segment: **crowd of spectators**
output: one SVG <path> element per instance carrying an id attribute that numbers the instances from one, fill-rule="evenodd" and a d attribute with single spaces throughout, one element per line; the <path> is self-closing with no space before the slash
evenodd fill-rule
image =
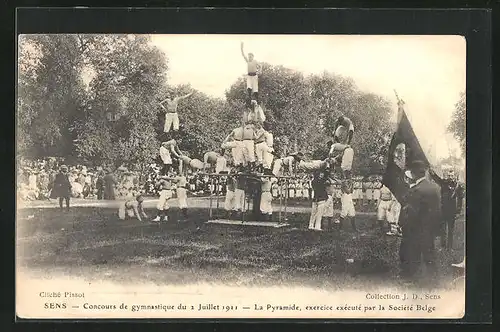
<path id="1" fill-rule="evenodd" d="M 156 164 L 150 164 L 144 172 L 129 169 L 123 166 L 114 169 L 104 166 L 89 166 L 77 164 L 68 166 L 68 176 L 71 186 L 71 196 L 75 198 L 112 200 L 125 197 L 133 197 L 140 193 L 147 196 L 155 197 L 159 195 L 158 183 L 160 171 L 160 166 Z M 53 158 L 30 160 L 22 159 L 18 164 L 18 195 L 21 200 L 49 200 L 53 181 L 61 166 L 65 164 L 63 159 Z M 224 196 L 226 191 L 226 182 L 224 178 L 212 178 L 206 175 L 188 172 L 187 177 L 190 196 L 207 196 L 211 194 Z M 305 176 L 300 179 L 290 180 L 289 185 L 274 183 L 271 191 L 273 198 L 278 199 L 279 197 L 300 200 L 312 200 L 314 196 L 310 177 Z M 376 203 L 380 194 L 381 178 L 376 176 L 365 177 L 359 176 L 354 178 L 354 188 L 353 197 L 354 201 L 364 204 Z M 341 194 L 339 183 L 333 195 L 336 200 L 340 200 Z"/>

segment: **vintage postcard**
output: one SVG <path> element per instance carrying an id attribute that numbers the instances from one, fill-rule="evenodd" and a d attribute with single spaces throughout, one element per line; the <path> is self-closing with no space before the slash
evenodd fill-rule
<path id="1" fill-rule="evenodd" d="M 460 319 L 465 314 L 465 139 L 466 39 L 455 35 L 293 35 L 23 34 L 18 37 L 17 94 L 16 312 L 19 318 L 268 318 L 375 318 Z"/>

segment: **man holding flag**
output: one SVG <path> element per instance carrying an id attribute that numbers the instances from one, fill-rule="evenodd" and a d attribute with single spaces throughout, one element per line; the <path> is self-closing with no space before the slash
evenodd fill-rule
<path id="1" fill-rule="evenodd" d="M 434 240 L 439 234 L 440 227 L 441 200 L 438 186 L 426 178 L 426 172 L 429 167 L 429 162 L 416 136 L 404 110 L 404 103 L 396 94 L 398 101 L 398 125 L 396 131 L 393 135 L 389 148 L 387 166 L 382 183 L 391 191 L 402 206 L 399 223 L 402 229 L 402 239 L 400 248 L 401 276 L 405 281 L 414 281 L 420 265 L 423 259 L 431 278 L 435 279 L 436 269 L 436 257 Z M 396 149 L 401 144 L 405 144 L 405 165 L 398 165 L 395 159 Z M 412 179 L 411 186 L 405 180 L 405 172 L 409 169 Z"/>

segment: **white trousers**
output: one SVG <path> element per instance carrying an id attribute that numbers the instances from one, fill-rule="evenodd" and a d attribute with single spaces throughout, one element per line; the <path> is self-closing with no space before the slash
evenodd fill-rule
<path id="1" fill-rule="evenodd" d="M 229 141 L 231 142 L 224 143 L 220 146 L 224 149 L 232 148 L 231 149 L 233 161 L 234 166 L 238 166 L 243 164 L 244 160 L 243 153 L 244 148 L 243 143 L 242 141 Z"/>
<path id="2" fill-rule="evenodd" d="M 179 129 L 179 120 L 178 113 L 167 113 L 169 112 L 165 113 L 165 119 L 164 132 L 169 132 L 171 128 L 172 126 L 174 131 L 180 130 Z"/>
<path id="3" fill-rule="evenodd" d="M 367 200 L 373 200 L 373 189 L 366 189 L 365 196 Z"/>
<path id="4" fill-rule="evenodd" d="M 343 193 L 341 197 L 341 212 L 340 217 L 344 218 L 348 216 L 350 217 L 354 217 L 355 215 L 355 211 L 354 204 L 352 198 L 352 194 L 349 194 Z"/>
<path id="5" fill-rule="evenodd" d="M 176 191 L 177 196 L 178 200 L 179 208 L 182 209 L 186 208 L 188 207 L 187 202 L 187 190 L 184 188 L 177 188 Z"/>
<path id="6" fill-rule="evenodd" d="M 253 140 L 245 140 L 242 142 L 243 144 L 244 149 L 243 147 L 244 164 L 248 163 L 249 162 L 255 162 L 256 158 L 255 157 L 255 144 Z"/>
<path id="7" fill-rule="evenodd" d="M 159 199 L 157 206 L 157 209 L 161 211 L 163 210 L 167 210 L 169 209 L 169 205 L 168 202 L 172 197 L 172 190 L 167 190 L 165 189 L 161 191 Z"/>
<path id="8" fill-rule="evenodd" d="M 382 221 L 386 221 L 390 222 L 391 216 L 390 218 L 390 213 L 391 201 L 385 200 L 380 200 L 378 207 L 377 216 L 377 220 Z"/>
<path id="9" fill-rule="evenodd" d="M 352 148 L 346 148 L 343 153 L 341 164 L 341 169 L 344 171 L 350 171 L 352 168 L 353 159 L 354 155 L 354 152 Z"/>
<path id="10" fill-rule="evenodd" d="M 275 176 L 281 176 L 282 165 L 283 163 L 282 159 L 276 159 L 274 162 L 274 164 L 272 172 L 274 175 Z"/>
<path id="11" fill-rule="evenodd" d="M 235 207 L 235 192 L 230 190 L 227 190 L 225 199 L 224 208 L 226 211 L 230 211 L 234 209 Z"/>
<path id="12" fill-rule="evenodd" d="M 333 217 L 334 215 L 333 194 L 332 196 L 331 194 L 325 204 L 325 206 L 323 216 L 324 217 Z"/>
<path id="13" fill-rule="evenodd" d="M 234 210 L 241 211 L 245 211 L 245 194 L 244 190 L 240 189 L 235 189 L 234 206 Z"/>
<path id="14" fill-rule="evenodd" d="M 260 211 L 264 214 L 272 214 L 273 211 L 272 206 L 272 196 L 270 192 L 262 192 L 261 196 L 260 207 Z"/>
<path id="15" fill-rule="evenodd" d="M 358 200 L 358 199 L 362 199 L 363 198 L 363 194 L 362 189 L 354 189 L 353 192 L 353 199 Z"/>
<path id="16" fill-rule="evenodd" d="M 264 161 L 267 153 L 269 149 L 266 143 L 267 142 L 261 142 L 256 144 L 255 145 L 255 150 L 257 162 L 262 165 L 264 164 Z"/>
<path id="17" fill-rule="evenodd" d="M 401 204 L 397 201 L 393 201 L 391 210 L 389 215 L 388 218 L 389 223 L 397 225 L 399 225 L 399 217 L 401 209 Z"/>
<path id="18" fill-rule="evenodd" d="M 321 230 L 321 223 L 324 212 L 326 205 L 326 201 L 321 201 L 317 202 L 313 202 L 309 224 L 309 229 L 312 229 Z"/>
<path id="19" fill-rule="evenodd" d="M 258 75 L 254 75 L 254 76 L 247 75 L 247 89 L 252 89 L 252 92 L 258 92 Z"/>

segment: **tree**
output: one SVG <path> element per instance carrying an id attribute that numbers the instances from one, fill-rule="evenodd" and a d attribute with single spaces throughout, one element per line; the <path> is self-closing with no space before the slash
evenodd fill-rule
<path id="1" fill-rule="evenodd" d="M 78 154 L 85 160 L 100 163 L 112 162 L 116 164 L 128 163 L 143 164 L 150 162 L 157 153 L 159 142 L 155 131 L 158 109 L 157 103 L 159 94 L 163 92 L 166 83 L 167 61 L 164 54 L 149 43 L 149 37 L 142 35 L 79 35 L 78 39 L 82 48 L 82 54 L 85 64 L 92 75 L 89 85 L 87 102 L 83 119 L 75 124 L 78 137 L 75 144 Z"/>
<path id="2" fill-rule="evenodd" d="M 359 90 L 352 79 L 326 72 L 320 75 L 311 75 L 305 78 L 301 73 L 283 67 L 264 64 L 262 74 L 259 80 L 259 96 L 265 109 L 266 117 L 272 126 L 280 154 L 297 150 L 302 150 L 312 158 L 317 159 L 324 159 L 328 152 L 327 141 L 332 139 L 337 117 L 342 114 L 348 117 L 355 123 L 355 133 L 353 143 L 356 155 L 353 167 L 354 171 L 363 173 L 378 172 L 382 170 L 387 152 L 387 148 L 391 132 L 390 118 L 391 104 L 386 100 L 374 94 L 364 93 Z M 227 100 L 243 103 L 246 99 L 244 78 L 239 78 L 226 93 Z"/>
<path id="3" fill-rule="evenodd" d="M 75 35 L 24 35 L 19 38 L 18 91 L 18 146 L 19 152 L 25 155 L 34 157 L 47 155 L 60 156 L 70 155 L 74 151 L 73 142 L 72 124 L 80 117 L 84 99 L 84 84 L 81 76 L 82 62 L 77 39 Z"/>
<path id="4" fill-rule="evenodd" d="M 262 73 L 259 79 L 259 98 L 264 109 L 266 117 L 272 129 L 274 135 L 278 141 L 289 141 L 288 151 L 298 149 L 303 149 L 307 143 L 307 134 L 310 128 L 311 123 L 312 114 L 315 110 L 311 108 L 308 84 L 302 73 L 280 66 L 273 66 L 263 62 L 262 67 Z M 242 106 L 246 100 L 246 87 L 244 79 L 240 77 L 230 88 L 226 93 L 226 98 L 229 103 L 237 103 Z"/>
<path id="5" fill-rule="evenodd" d="M 231 110 L 229 104 L 222 99 L 210 97 L 204 93 L 194 90 L 189 85 L 179 85 L 181 86 L 170 87 L 169 90 L 173 96 L 179 96 L 194 92 L 191 96 L 181 101 L 178 106 L 179 119 L 181 123 L 179 145 L 181 150 L 189 152 L 192 158 L 202 158 L 205 152 L 213 150 L 220 150 L 220 145 L 224 138 L 234 126 L 237 126 L 238 120 L 238 113 Z M 164 120 L 160 119 L 157 129 L 160 134 L 163 129 L 162 124 Z M 163 118 L 163 111 L 159 116 Z"/>
<path id="6" fill-rule="evenodd" d="M 448 127 L 448 131 L 453 134 L 453 135 L 460 143 L 462 151 L 462 155 L 465 156 L 466 150 L 466 97 L 465 92 L 461 92 L 459 101 L 455 105 L 455 109 L 452 115 L 452 119 Z"/>

